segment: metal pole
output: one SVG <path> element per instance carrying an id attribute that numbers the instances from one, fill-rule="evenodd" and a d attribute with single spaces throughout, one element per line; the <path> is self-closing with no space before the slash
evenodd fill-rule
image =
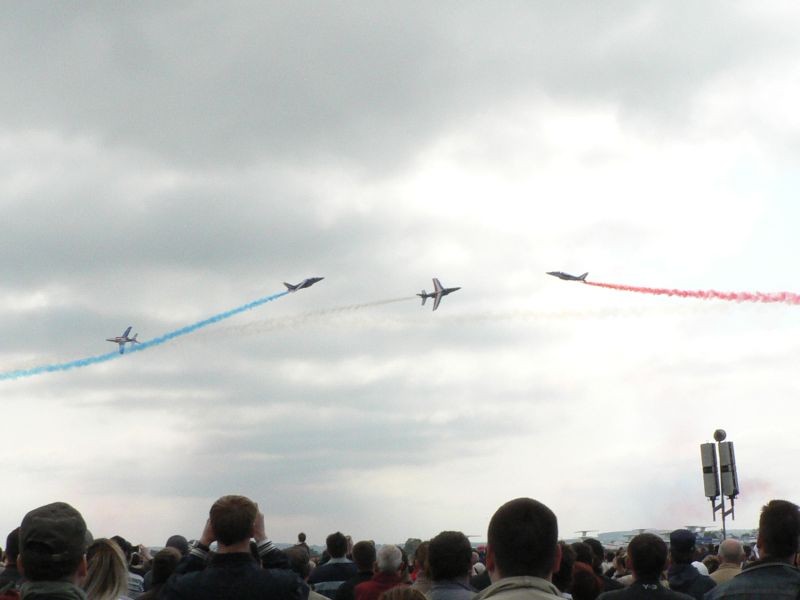
<path id="1" fill-rule="evenodd" d="M 717 463 L 720 467 L 716 475 L 719 486 L 720 496 L 721 502 L 720 506 L 721 510 L 722 528 L 723 542 L 726 538 L 726 521 L 725 496 L 722 486 L 722 484 L 721 451 L 720 453 L 721 444 L 726 438 L 726 431 L 719 429 L 714 432 L 713 436 L 717 444 Z"/>
<path id="2" fill-rule="evenodd" d="M 725 499 L 724 501 L 725 496 L 721 492 L 720 496 L 721 502 L 721 510 L 722 530 L 723 542 L 726 538 L 726 520 Z"/>

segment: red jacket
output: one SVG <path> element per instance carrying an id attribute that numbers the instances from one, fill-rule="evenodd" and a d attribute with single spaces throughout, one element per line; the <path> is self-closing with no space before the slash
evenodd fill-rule
<path id="1" fill-rule="evenodd" d="M 355 600 L 377 600 L 381 593 L 387 590 L 400 585 L 406 585 L 397 573 L 388 573 L 378 572 L 371 579 L 357 585 L 354 590 Z"/>

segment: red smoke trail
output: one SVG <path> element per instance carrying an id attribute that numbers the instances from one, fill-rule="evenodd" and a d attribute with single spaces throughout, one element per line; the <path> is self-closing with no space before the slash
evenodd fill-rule
<path id="1" fill-rule="evenodd" d="M 774 303 L 783 303 L 795 305 L 800 305 L 800 294 L 788 292 L 765 293 L 757 292 L 724 292 L 713 290 L 686 290 L 632 286 L 616 284 L 584 281 L 586 285 L 654 295 L 671 296 L 686 298 L 696 298 L 706 300 L 721 300 L 735 302 Z"/>

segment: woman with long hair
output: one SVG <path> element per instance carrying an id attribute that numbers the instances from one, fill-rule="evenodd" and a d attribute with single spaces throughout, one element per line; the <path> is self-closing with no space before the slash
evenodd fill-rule
<path id="1" fill-rule="evenodd" d="M 127 590 L 128 580 L 128 571 L 124 555 L 117 543 L 105 538 L 99 538 L 90 545 L 87 551 L 88 571 L 83 583 L 83 588 L 87 595 L 88 600 L 128 600 L 124 594 Z"/>

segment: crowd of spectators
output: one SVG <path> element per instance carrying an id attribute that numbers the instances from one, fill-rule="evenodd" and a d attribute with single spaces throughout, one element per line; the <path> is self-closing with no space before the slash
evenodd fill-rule
<path id="1" fill-rule="evenodd" d="M 302 532 L 295 546 L 281 551 L 267 538 L 264 516 L 253 501 L 243 496 L 225 496 L 213 503 L 199 539 L 191 543 L 176 534 L 155 554 L 120 537 L 93 539 L 80 512 L 62 501 L 31 510 L 7 537 L 0 576 L 0 600 L 175 600 L 251 600 L 551 600 L 564 597 L 576 600 L 635 600 L 643 598 L 674 600 L 800 599 L 799 543 L 800 539 L 800 508 L 787 500 L 771 500 L 761 510 L 756 548 L 746 547 L 736 539 L 726 539 L 717 547 L 699 545 L 693 532 L 682 528 L 669 533 L 669 545 L 660 536 L 646 532 L 633 537 L 625 547 L 612 552 L 594 538 L 570 544 L 559 540 L 556 515 L 544 504 L 529 498 L 517 498 L 499 507 L 489 522 L 486 545 L 474 549 L 465 534 L 447 530 L 417 545 L 410 557 L 399 545 L 377 545 L 368 539 L 355 543 L 340 531 L 329 534 L 322 556 L 313 556 Z"/>

